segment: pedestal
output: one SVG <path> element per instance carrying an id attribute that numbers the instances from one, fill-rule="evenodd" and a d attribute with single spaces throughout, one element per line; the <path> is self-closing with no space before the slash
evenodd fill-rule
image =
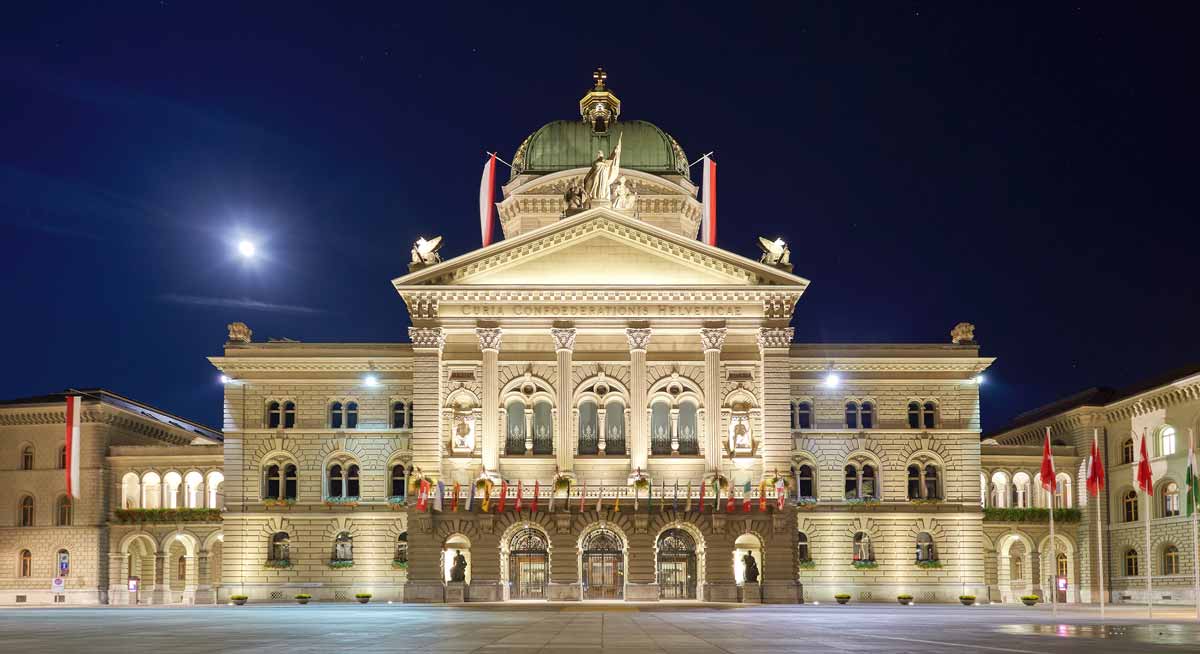
<path id="1" fill-rule="evenodd" d="M 550 583 L 545 586 L 546 599 L 549 601 L 580 601 L 582 596 L 582 585 L 577 583 L 565 584 Z"/>
<path id="2" fill-rule="evenodd" d="M 492 602 L 503 601 L 502 585 L 498 582 L 492 582 L 472 581 L 472 583 L 467 587 L 465 601 L 470 602 Z"/>
<path id="3" fill-rule="evenodd" d="M 705 601 L 714 602 L 728 602 L 733 603 L 739 601 L 739 589 L 736 583 L 706 583 L 704 586 L 704 597 Z"/>
<path id="4" fill-rule="evenodd" d="M 659 584 L 655 583 L 642 584 L 626 583 L 624 591 L 626 601 L 652 601 L 657 602 L 660 598 L 660 589 Z"/>
<path id="5" fill-rule="evenodd" d="M 439 581 L 410 581 L 405 585 L 403 602 L 408 603 L 445 603 L 445 587 L 443 583 Z"/>
<path id="6" fill-rule="evenodd" d="M 466 601 L 467 591 L 466 583 L 461 582 L 446 582 L 444 598 L 445 603 L 462 603 Z"/>
<path id="7" fill-rule="evenodd" d="M 762 603 L 773 604 L 791 604 L 802 603 L 802 585 L 798 582 L 776 581 L 766 581 L 761 584 L 761 599 Z"/>
<path id="8" fill-rule="evenodd" d="M 756 582 L 743 582 L 740 587 L 740 602 L 747 604 L 761 604 L 763 600 L 761 586 Z"/>

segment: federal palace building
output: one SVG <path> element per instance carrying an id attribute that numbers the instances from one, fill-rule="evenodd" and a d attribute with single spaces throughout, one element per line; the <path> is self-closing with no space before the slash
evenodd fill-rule
<path id="1" fill-rule="evenodd" d="M 686 155 L 673 137 L 652 123 L 621 117 L 621 103 L 600 77 L 572 118 L 550 122 L 520 141 L 497 209 L 504 239 L 443 262 L 432 239 L 414 245 L 412 264 L 391 282 L 412 319 L 406 342 L 322 344 L 255 339 L 249 326 L 236 321 L 210 363 L 225 380 L 221 429 L 212 429 L 106 390 L 70 390 L 82 397 L 81 499 L 68 498 L 64 478 L 65 392 L 0 402 L 0 604 L 212 604 L 245 594 L 251 602 L 286 602 L 299 592 L 328 603 L 371 592 L 376 600 L 430 603 L 517 601 L 664 600 L 799 604 L 850 594 L 857 601 L 890 601 L 907 592 L 919 602 L 1016 601 L 1027 593 L 1068 602 L 1144 601 L 1144 566 L 1152 566 L 1156 602 L 1192 602 L 1190 528 L 1180 506 L 1188 430 L 1200 420 L 1200 369 L 1182 370 L 1131 390 L 1093 389 L 1023 415 L 995 433 L 981 433 L 979 379 L 991 363 L 965 322 L 923 344 L 794 343 L 791 324 L 810 282 L 793 271 L 784 242 L 764 243 L 761 261 L 698 240 L 704 207 Z M 1151 549 L 1146 550 L 1132 480 L 1133 432 L 1151 434 L 1150 456 L 1157 481 Z M 1098 430 L 1110 483 L 1101 496 L 1106 572 L 1099 586 L 1094 503 L 1082 484 L 1093 430 Z M 1043 434 L 1050 428 L 1061 490 L 1050 497 L 1038 479 Z M 1045 508 L 1064 508 L 1051 546 Z"/>

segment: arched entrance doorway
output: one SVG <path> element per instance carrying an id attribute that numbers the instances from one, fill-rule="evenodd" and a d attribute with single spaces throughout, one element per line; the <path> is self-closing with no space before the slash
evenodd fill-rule
<path id="1" fill-rule="evenodd" d="M 687 532 L 677 527 L 663 531 L 658 540 L 657 547 L 658 581 L 660 588 L 660 598 L 665 599 L 697 599 L 697 549 L 695 539 Z"/>
<path id="2" fill-rule="evenodd" d="M 613 531 L 602 527 L 592 531 L 584 538 L 581 557 L 584 599 L 622 599 L 624 582 L 624 549 L 622 539 Z"/>
<path id="3" fill-rule="evenodd" d="M 548 544 L 543 533 L 535 529 L 526 527 L 517 532 L 510 541 L 509 554 L 509 580 L 511 584 L 511 599 L 544 599 L 549 566 Z"/>

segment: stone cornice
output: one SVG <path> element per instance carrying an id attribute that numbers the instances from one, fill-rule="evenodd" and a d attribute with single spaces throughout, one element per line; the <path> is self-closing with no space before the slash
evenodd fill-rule
<path id="1" fill-rule="evenodd" d="M 199 438 L 211 441 L 201 434 L 183 428 L 161 423 L 156 419 L 133 415 L 122 410 L 108 407 L 85 406 L 80 416 L 81 425 L 103 425 L 129 433 L 151 438 L 172 445 L 189 445 Z M 27 407 L 0 410 L 0 426 L 30 426 L 63 425 L 65 430 L 66 419 L 65 408 L 56 404 L 39 407 Z"/>
<path id="2" fill-rule="evenodd" d="M 790 361 L 790 371 L 797 372 L 826 373 L 831 367 L 838 372 L 949 372 L 967 374 L 977 374 L 989 367 L 995 358 L 878 357 L 852 358 L 802 358 L 792 357 Z"/>
<path id="3" fill-rule="evenodd" d="M 358 375 L 368 370 L 374 370 L 380 372 L 412 372 L 412 357 L 230 357 L 225 357 L 209 357 L 209 361 L 219 370 L 233 377 L 249 372 L 346 372 Z"/>

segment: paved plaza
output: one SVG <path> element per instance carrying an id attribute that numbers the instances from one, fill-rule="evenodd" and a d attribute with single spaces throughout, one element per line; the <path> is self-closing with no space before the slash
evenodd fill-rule
<path id="1" fill-rule="evenodd" d="M 1146 622 L 1144 610 L 1118 609 L 1103 625 L 1096 610 L 1063 611 L 1056 621 L 1045 608 L 877 605 L 756 607 L 679 605 L 577 604 L 560 606 L 540 604 L 498 606 L 329 605 L 178 608 L 27 608 L 0 610 L 0 652 L 147 652 L 181 654 L 196 652 L 355 652 L 400 651 L 451 653 L 626 654 L 771 654 L 777 652 L 1005 652 L 1043 654 L 1050 652 L 1194 652 L 1200 650 L 1200 627 L 1190 610 L 1160 611 L 1161 620 Z"/>

